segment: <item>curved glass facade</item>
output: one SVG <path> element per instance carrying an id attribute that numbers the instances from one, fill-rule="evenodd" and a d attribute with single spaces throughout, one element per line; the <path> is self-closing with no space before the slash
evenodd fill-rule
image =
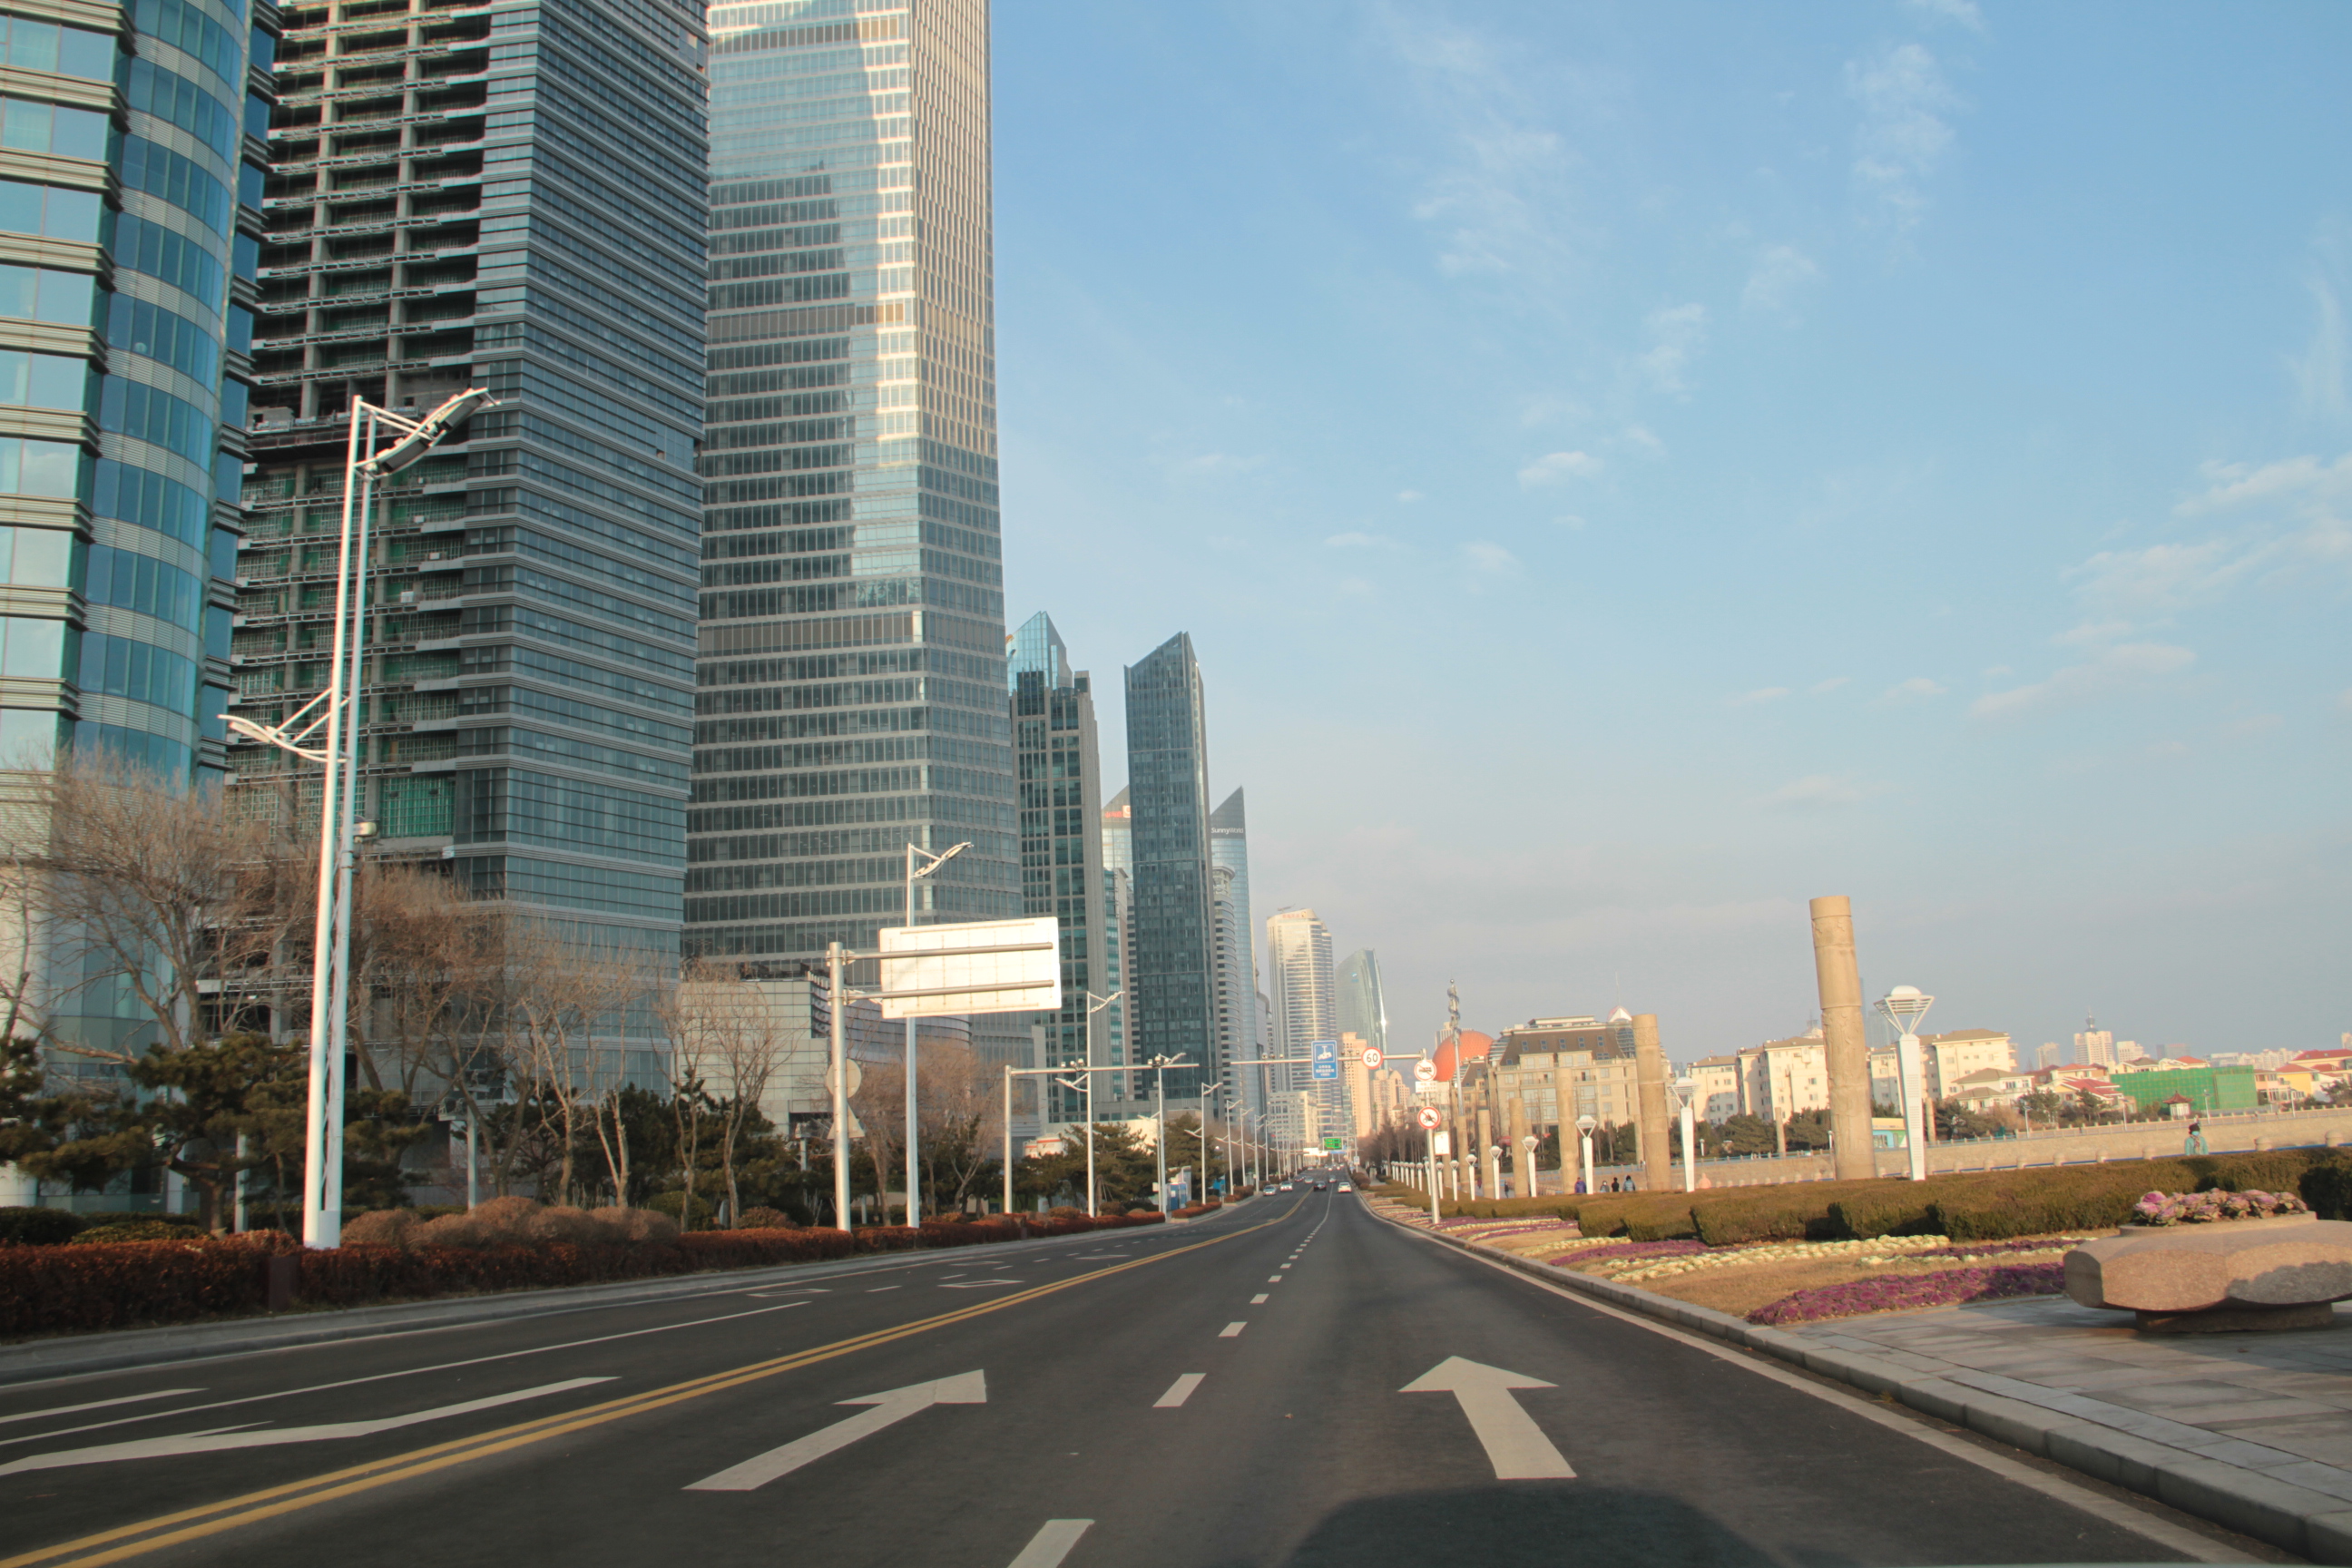
<path id="1" fill-rule="evenodd" d="M 238 542 L 255 282 L 277 10 L 221 0 L 8 0 L 0 28 L 0 769 L 46 766 L 63 745 L 107 749 L 195 786 L 224 768 L 234 571 Z M 61 1031 L 111 1047 L 133 1044 L 138 1026 L 102 986 L 83 990 L 60 974 Z"/>

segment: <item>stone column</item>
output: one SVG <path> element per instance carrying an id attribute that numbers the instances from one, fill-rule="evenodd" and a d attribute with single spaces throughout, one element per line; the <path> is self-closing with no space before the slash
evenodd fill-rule
<path id="1" fill-rule="evenodd" d="M 1515 1094 L 1507 1102 L 1507 1126 L 1511 1152 L 1514 1194 L 1522 1197 L 1535 1195 L 1533 1154 L 1523 1143 L 1530 1131 L 1523 1100 Z"/>
<path id="2" fill-rule="evenodd" d="M 1810 906 L 1824 1039 L 1836 1180 L 1869 1179 L 1876 1174 L 1871 1131 L 1871 1098 L 1868 1051 L 1849 899 L 1843 895 L 1814 898 Z"/>
<path id="3" fill-rule="evenodd" d="M 1645 1191 L 1664 1191 L 1675 1184 L 1670 1145 L 1666 1060 L 1659 1042 L 1655 1015 L 1636 1015 L 1633 1020 L 1635 1054 L 1639 1152 L 1643 1165 L 1642 1187 Z"/>

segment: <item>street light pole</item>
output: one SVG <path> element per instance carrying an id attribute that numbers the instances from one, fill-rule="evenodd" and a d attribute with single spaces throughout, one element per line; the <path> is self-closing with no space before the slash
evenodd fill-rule
<path id="1" fill-rule="evenodd" d="M 1594 1158 L 1592 1133 L 1597 1124 L 1596 1119 L 1587 1114 L 1577 1117 L 1575 1123 L 1580 1135 L 1581 1153 L 1581 1183 L 1584 1194 L 1589 1196 L 1594 1194 Z"/>
<path id="2" fill-rule="evenodd" d="M 1086 1096 L 1087 1164 L 1087 1205 L 1090 1217 L 1097 1213 L 1095 1143 L 1096 1119 L 1093 1085 L 1095 1075 L 1095 1018 L 1097 1014 L 1123 995 L 1123 989 L 1097 998 L 1090 990 L 1081 994 L 1086 1009 L 1084 1037 L 1087 1055 Z"/>
<path id="3" fill-rule="evenodd" d="M 1696 1191 L 1696 1110 L 1694 1100 L 1696 1086 L 1695 1079 L 1684 1078 L 1674 1081 L 1673 1087 L 1679 1100 L 1680 1128 L 1684 1152 L 1684 1189 L 1686 1194 Z"/>
<path id="4" fill-rule="evenodd" d="M 917 1048 L 917 1018 L 909 1014 L 905 1022 L 905 1169 L 907 1225 L 917 1227 L 920 1222 L 919 1167 L 919 1120 Z M 959 843 L 941 854 L 933 855 L 909 841 L 906 847 L 906 925 L 911 929 L 916 925 L 916 881 L 929 877 L 949 860 L 971 847 L 969 842 Z M 920 856 L 927 863 L 918 868 L 917 857 Z M 877 1187 L 886 1186 L 877 1171 Z M 886 1194 L 883 1223 L 887 1220 Z"/>
<path id="5" fill-rule="evenodd" d="M 470 389 L 446 399 L 421 419 L 408 418 L 354 397 L 351 403 L 339 544 L 334 619 L 326 689 L 289 719 L 272 726 L 232 716 L 226 725 L 239 734 L 322 764 L 317 905 L 314 921 L 302 1234 L 306 1247 L 331 1249 L 341 1244 L 345 1054 L 348 1050 L 349 957 L 352 866 L 356 858 L 360 711 L 373 494 L 376 482 L 414 464 L 471 414 L 492 402 L 486 389 Z M 376 443 L 388 431 L 396 439 L 380 453 Z M 315 749 L 305 745 L 324 726 L 323 743 Z"/>

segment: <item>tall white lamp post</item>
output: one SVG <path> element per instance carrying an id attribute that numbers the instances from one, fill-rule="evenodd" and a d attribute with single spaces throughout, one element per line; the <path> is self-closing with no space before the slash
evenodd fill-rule
<path id="1" fill-rule="evenodd" d="M 323 765 L 317 908 L 314 927 L 303 1220 L 304 1245 L 326 1249 L 340 1246 L 345 1054 L 348 1047 L 349 961 L 352 868 L 362 827 L 355 821 L 360 750 L 358 705 L 365 648 L 366 596 L 375 482 L 417 462 L 458 424 L 492 401 L 486 389 L 472 389 L 449 397 L 421 419 L 412 419 L 356 398 L 352 403 L 339 542 L 334 626 L 327 689 L 287 720 L 270 726 L 231 716 L 226 725 L 241 734 Z M 324 725 L 323 744 L 315 748 L 305 745 Z M 374 448 L 389 434 L 394 444 L 380 452 Z"/>
<path id="2" fill-rule="evenodd" d="M 1582 1181 L 1583 1193 L 1591 1196 L 1594 1191 L 1594 1157 L 1592 1133 L 1597 1124 L 1596 1119 L 1588 1114 L 1577 1117 L 1575 1123 L 1580 1141 Z"/>
<path id="3" fill-rule="evenodd" d="M 1923 1100 L 1925 1090 L 1923 1056 L 1916 1026 L 1935 999 L 1910 985 L 1897 985 L 1877 1004 L 1878 1010 L 1898 1028 L 1900 1037 L 1896 1051 L 1898 1079 L 1906 1132 L 1907 1175 L 1913 1181 L 1923 1180 L 1927 1174 Z"/>
<path id="4" fill-rule="evenodd" d="M 1087 1010 L 1084 1035 L 1087 1053 L 1086 1100 L 1087 1164 L 1087 1211 L 1090 1216 L 1097 1214 L 1095 1152 L 1095 1111 L 1093 1086 L 1095 1076 L 1095 1018 L 1097 1014 L 1123 995 L 1123 991 L 1116 991 L 1106 996 L 1098 996 L 1089 990 L 1081 994 Z"/>
<path id="5" fill-rule="evenodd" d="M 907 1225 L 917 1227 L 921 1223 L 919 1176 L 919 1124 L 917 1049 L 918 1019 L 911 1015 L 905 1020 L 905 1148 Z M 971 846 L 969 842 L 959 843 L 941 854 L 933 855 L 910 842 L 907 846 L 906 868 L 906 924 L 911 929 L 917 922 L 916 883 L 938 871 L 940 867 Z M 887 1224 L 887 1206 L 881 1220 Z M 918 868 L 919 856 L 925 863 Z M 877 1174 L 877 1187 L 884 1185 Z"/>
<path id="6" fill-rule="evenodd" d="M 1684 1154 L 1684 1189 L 1687 1194 L 1696 1190 L 1696 1114 L 1695 1100 L 1696 1083 L 1694 1079 L 1686 1077 L 1674 1080 L 1673 1087 L 1679 1103 L 1680 1131 Z"/>

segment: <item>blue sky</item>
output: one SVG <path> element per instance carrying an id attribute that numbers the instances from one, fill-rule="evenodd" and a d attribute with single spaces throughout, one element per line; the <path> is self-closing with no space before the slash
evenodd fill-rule
<path id="1" fill-rule="evenodd" d="M 1208 681 L 1214 789 L 1249 789 L 1256 912 L 1313 905 L 1339 945 L 1381 952 L 1398 1039 L 1424 1038 L 1454 977 L 1475 1026 L 1624 1005 L 1658 1013 L 1672 1054 L 1685 1058 L 1801 1029 L 1814 1007 L 1806 899 L 1852 894 L 1865 986 L 1915 984 L 1942 997 L 1928 1024 L 2063 1039 L 2088 1008 L 2124 1037 L 2207 1051 L 2332 1045 L 2352 1022 L 2352 409 L 2345 311 L 2352 309 L 2352 8 L 2337 5 L 1460 5 L 995 0 L 997 294 L 1008 619 L 1048 609 L 1101 689 L 1108 770 L 1122 772 L 1118 672 L 1178 628 L 1193 634 Z"/>

